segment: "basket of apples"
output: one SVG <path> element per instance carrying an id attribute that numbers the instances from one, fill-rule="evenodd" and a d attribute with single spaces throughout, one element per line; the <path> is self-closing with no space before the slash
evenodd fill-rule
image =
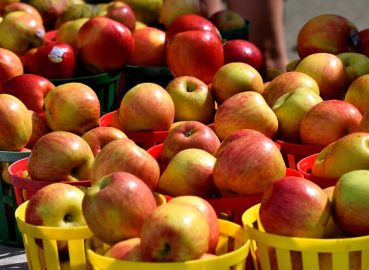
<path id="1" fill-rule="evenodd" d="M 332 270 L 345 269 L 367 269 L 369 262 L 368 250 L 369 244 L 367 210 L 367 197 L 369 191 L 367 181 L 368 170 L 355 170 L 342 175 L 334 186 L 323 189 L 310 180 L 300 177 L 285 177 L 273 183 L 263 194 L 262 202 L 245 211 L 242 217 L 243 224 L 251 240 L 251 253 L 255 269 L 328 269 Z"/>

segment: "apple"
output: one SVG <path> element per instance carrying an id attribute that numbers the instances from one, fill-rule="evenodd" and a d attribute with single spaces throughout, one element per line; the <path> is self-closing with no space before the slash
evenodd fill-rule
<path id="1" fill-rule="evenodd" d="M 11 3 L 6 5 L 3 10 L 2 15 L 3 16 L 9 13 L 16 11 L 25 11 L 34 16 L 39 22 L 39 23 L 43 24 L 43 21 L 40 12 L 33 6 L 27 3 L 21 2 L 13 2 Z"/>
<path id="2" fill-rule="evenodd" d="M 149 82 L 145 83 L 140 83 L 128 90 L 121 101 L 119 109 L 119 121 L 124 131 L 161 131 L 168 130 L 174 121 L 175 109 L 173 100 L 167 91 L 158 84 Z"/>
<path id="3" fill-rule="evenodd" d="M 44 99 L 48 92 L 56 86 L 48 79 L 42 76 L 35 74 L 20 74 L 9 79 L 1 85 L 1 93 L 10 94 L 18 98 L 25 104 L 28 109 L 38 113 L 44 113 Z"/>
<path id="4" fill-rule="evenodd" d="M 184 122 L 179 122 L 176 126 L 169 130 L 168 134 L 166 138 L 163 143 L 162 151 L 160 157 L 160 165 L 166 166 L 174 155 L 180 151 L 189 148 L 196 148 L 204 150 L 213 155 L 215 154 L 220 144 L 220 141 L 215 132 L 211 128 L 200 122 L 196 121 L 182 121 Z"/>
<path id="5" fill-rule="evenodd" d="M 97 154 L 92 167 L 90 178 L 92 184 L 98 182 L 100 178 L 108 174 L 118 171 L 126 171 L 140 178 L 149 188 L 153 190 L 156 188 L 159 181 L 160 173 L 158 162 L 145 150 L 128 138 L 124 138 L 122 139 L 113 140 L 109 143 Z"/>
<path id="6" fill-rule="evenodd" d="M 327 223 L 325 229 L 323 237 L 326 238 L 339 238 L 347 236 L 340 228 L 339 229 L 333 218 L 334 207 L 333 203 L 332 205 L 332 214 Z M 330 201 L 332 203 L 333 195 L 335 187 L 336 186 L 330 186 L 323 189 L 327 194 Z"/>
<path id="7" fill-rule="evenodd" d="M 355 132 L 346 135 L 322 149 L 318 154 L 311 168 L 311 176 L 338 179 L 345 173 L 350 171 L 369 168 L 369 152 L 366 146 L 366 143 L 369 137 L 369 133 L 363 132 Z"/>
<path id="8" fill-rule="evenodd" d="M 212 81 L 211 89 L 214 94 L 216 101 L 220 104 L 230 97 L 236 94 L 241 92 L 252 91 L 262 94 L 264 90 L 264 83 L 262 78 L 259 72 L 255 68 L 250 65 L 246 63 L 240 62 L 232 62 L 224 65 L 216 72 Z"/>
<path id="9" fill-rule="evenodd" d="M 208 222 L 204 214 L 196 207 L 191 205 L 180 203 L 169 203 L 171 202 L 159 206 L 154 210 L 152 214 L 145 219 L 140 234 L 142 251 L 145 260 L 155 262 L 164 262 L 185 261 L 200 258 L 203 254 L 207 252 L 209 244 L 209 227 Z"/>
<path id="10" fill-rule="evenodd" d="M 66 226 L 66 228 L 75 227 L 86 226 L 86 222 L 82 212 L 82 201 L 84 197 L 84 192 L 79 187 L 63 183 L 52 183 L 36 191 L 28 201 L 25 211 L 25 221 L 26 223 L 38 226 L 57 227 L 61 228 Z M 57 241 L 57 245 L 59 253 L 67 253 L 69 248 L 67 241 Z M 42 242 L 36 239 L 36 243 L 42 244 Z"/>
<path id="11" fill-rule="evenodd" d="M 316 81 L 310 76 L 304 73 L 295 71 L 288 71 L 290 72 L 285 72 L 279 75 L 272 80 L 268 82 L 263 92 L 263 96 L 268 105 L 272 106 L 277 99 L 284 94 L 292 91 L 298 88 L 307 88 L 313 90 L 316 94 L 320 95 L 319 87 Z"/>
<path id="12" fill-rule="evenodd" d="M 362 118 L 359 125 L 359 130 L 357 131 L 364 132 L 368 132 L 369 134 L 369 110 L 368 110 L 363 113 Z"/>
<path id="13" fill-rule="evenodd" d="M 284 162 L 283 157 L 278 147 L 273 140 L 265 135 L 261 134 L 259 135 L 242 136 L 230 142 L 223 148 L 221 152 L 216 154 L 216 161 L 213 170 L 213 179 L 216 186 L 223 196 L 228 196 L 249 195 L 263 192 L 272 182 L 285 175 L 286 171 L 286 166 Z"/>
<path id="14" fill-rule="evenodd" d="M 245 21 L 244 19 L 240 13 L 233 10 L 229 9 L 226 9 L 228 8 L 217 11 L 210 16 L 209 19 L 217 28 L 220 31 L 225 31 L 239 29 L 245 26 Z"/>
<path id="15" fill-rule="evenodd" d="M 369 74 L 366 74 L 361 76 L 351 83 L 346 92 L 344 97 L 344 101 L 348 102 L 354 105 L 363 114 L 365 113 L 369 105 L 369 85 L 368 87 L 369 79 Z"/>
<path id="16" fill-rule="evenodd" d="M 132 8 L 127 4 L 122 2 L 116 1 L 112 1 L 107 5 L 106 12 L 106 17 L 110 18 L 119 22 L 126 26 L 131 32 L 134 32 L 136 24 L 136 16 Z"/>
<path id="17" fill-rule="evenodd" d="M 16 76 L 23 74 L 24 72 L 23 64 L 20 57 L 10 50 L 4 48 L 0 48 L 0 93 L 2 88 L 2 84 L 9 79 Z"/>
<path id="18" fill-rule="evenodd" d="M 104 3 L 105 4 L 101 4 L 95 3 L 97 4 L 82 2 L 81 2 L 69 6 L 65 8 L 63 12 L 59 14 L 56 20 L 54 29 L 58 29 L 66 22 L 82 18 L 86 18 L 88 19 L 97 16 L 105 16 L 107 11 L 106 11 L 108 4 Z"/>
<path id="19" fill-rule="evenodd" d="M 359 41 L 357 49 L 358 52 L 363 54 L 369 57 L 369 51 L 368 47 L 369 41 L 369 28 L 365 28 L 359 31 Z"/>
<path id="20" fill-rule="evenodd" d="M 217 109 L 214 119 L 214 128 L 217 135 L 222 140 L 236 130 L 247 128 L 257 130 L 271 138 L 274 136 L 278 128 L 278 120 L 275 114 L 265 101 L 263 97 L 260 93 L 253 91 L 246 91 L 234 95 L 225 100 Z"/>
<path id="21" fill-rule="evenodd" d="M 250 41 L 241 39 L 232 39 L 227 41 L 223 43 L 224 59 L 224 63 L 227 64 L 233 62 L 242 62 L 250 65 L 254 68 L 260 73 L 264 71 L 265 64 L 264 61 L 264 57 L 261 51 L 255 44 Z"/>
<path id="22" fill-rule="evenodd" d="M 25 147 L 25 148 L 32 149 L 35 144 L 38 140 L 40 138 L 44 135 L 51 131 L 47 127 L 45 116 L 30 110 L 29 110 L 31 114 L 32 122 L 32 133 L 30 138 L 28 142 Z"/>
<path id="23" fill-rule="evenodd" d="M 174 121 L 198 121 L 207 124 L 212 123 L 214 119 L 215 111 L 215 101 L 213 95 L 213 91 L 209 89 L 208 85 L 203 82 L 195 77 L 191 76 L 181 76 L 173 79 L 168 83 L 165 89 L 170 95 L 174 103 L 175 109 L 175 116 Z"/>
<path id="24" fill-rule="evenodd" d="M 196 148 L 188 148 L 180 151 L 172 157 L 162 173 L 159 180 L 158 187 L 159 192 L 173 197 L 187 195 L 193 195 L 205 198 L 213 197 L 217 193 L 217 189 L 215 186 L 212 175 L 213 170 L 216 159 L 213 155 L 204 150 Z"/>
<path id="25" fill-rule="evenodd" d="M 132 55 L 134 48 L 134 39 L 128 28 L 122 24 L 112 19 L 102 16 L 97 16 L 92 18 L 91 18 L 81 26 L 77 36 L 77 52 L 82 64 L 86 70 L 94 73 L 98 73 L 116 71 L 124 67 L 129 61 Z"/>
<path id="26" fill-rule="evenodd" d="M 221 38 L 218 30 L 212 22 L 207 18 L 201 15 L 191 13 L 189 14 L 184 14 L 177 17 L 176 18 L 166 29 L 166 43 L 169 43 L 172 38 L 177 34 L 181 32 L 189 31 L 194 30 L 200 30 L 209 31 L 217 35 Z"/>
<path id="27" fill-rule="evenodd" d="M 87 142 L 77 135 L 73 133 L 64 131 L 54 131 L 46 134 L 40 138 L 33 147 L 27 165 L 27 170 L 31 179 L 35 180 L 55 182 L 60 181 L 69 181 L 86 180 L 90 178 L 91 169 L 93 164 L 94 158 L 93 154 Z"/>
<path id="28" fill-rule="evenodd" d="M 303 144 L 310 145 L 326 146 L 331 143 L 348 134 L 358 131 L 362 115 L 358 109 L 353 105 L 343 100 L 335 100 L 325 100 L 318 103 L 305 113 L 300 122 L 300 137 Z"/>
<path id="29" fill-rule="evenodd" d="M 347 74 L 345 66 L 342 62 L 339 57 L 333 54 L 329 53 L 314 53 L 302 59 L 297 65 L 295 71 L 303 72 L 312 77 L 317 83 L 319 87 L 320 95 L 324 100 L 331 99 L 341 99 L 348 86 L 349 78 Z"/>
<path id="30" fill-rule="evenodd" d="M 369 74 L 369 57 L 363 54 L 355 52 L 344 52 L 337 55 L 341 60 L 346 68 L 346 71 L 348 75 L 348 80 L 350 85 L 354 80 L 364 75 Z"/>
<path id="31" fill-rule="evenodd" d="M 82 83 L 74 82 L 64 83 L 55 87 L 48 92 L 44 99 L 44 105 L 47 125 L 52 131 L 61 130 L 72 132 L 78 135 L 82 135 L 88 130 L 98 126 L 100 115 L 100 103 L 97 95 L 91 87 Z"/>
<path id="32" fill-rule="evenodd" d="M 209 202 L 202 198 L 197 196 L 193 196 L 178 196 L 173 198 L 168 202 L 173 203 L 180 203 L 192 205 L 198 208 L 205 216 L 208 222 L 209 228 L 209 240 L 208 255 L 215 254 L 219 239 L 219 235 L 220 233 L 217 214 L 212 206 Z"/>
<path id="33" fill-rule="evenodd" d="M 36 49 L 36 51 L 31 55 L 29 59 L 24 65 L 25 72 L 42 76 L 48 79 L 58 79 L 71 78 L 75 74 L 76 64 L 76 56 L 73 47 L 67 43 L 61 42 L 49 42 Z"/>
<path id="34" fill-rule="evenodd" d="M 369 206 L 368 204 L 367 197 L 369 193 L 369 184 L 368 180 L 369 172 L 368 168 L 363 170 L 353 170 L 342 175 L 338 180 L 334 189 L 332 199 L 333 213 L 332 213 L 334 220 L 339 228 L 349 235 L 352 236 L 361 236 L 368 235 L 369 231 L 369 220 L 366 212 Z"/>
<path id="35" fill-rule="evenodd" d="M 18 151 L 25 147 L 31 137 L 32 133 L 32 124 L 31 115 L 24 103 L 20 100 L 14 96 L 7 94 L 0 94 L 0 150 L 5 151 Z"/>
<path id="36" fill-rule="evenodd" d="M 10 50 L 19 56 L 25 54 L 29 49 L 38 47 L 42 46 L 44 41 L 45 31 L 43 24 L 38 21 L 34 16 L 25 11 L 14 11 L 4 16 L 0 24 L 0 47 Z"/>
<path id="37" fill-rule="evenodd" d="M 0 13 L 4 12 L 4 10 L 5 6 L 10 5 L 12 3 L 18 2 L 21 0 L 2 0 L 0 3 Z"/>
<path id="38" fill-rule="evenodd" d="M 105 175 L 99 181 L 92 183 L 91 187 L 86 192 L 82 202 L 82 211 L 88 226 L 97 238 L 110 245 L 129 238 L 139 237 L 143 223 L 152 215 L 157 206 L 153 193 L 147 185 L 139 178 L 129 172 L 121 171 Z"/>
<path id="39" fill-rule="evenodd" d="M 117 260 L 138 261 L 143 261 L 143 258 L 141 248 L 141 239 L 138 237 L 133 237 L 120 241 L 119 241 L 111 246 L 104 254 L 104 256 L 112 258 Z"/>
<path id="40" fill-rule="evenodd" d="M 88 21 L 88 18 L 81 18 L 79 19 L 71 20 L 64 23 L 59 26 L 56 32 L 55 37 L 55 41 L 57 42 L 61 42 L 69 44 L 76 52 L 77 50 L 77 38 L 78 32 L 81 27 L 84 23 Z"/>
<path id="41" fill-rule="evenodd" d="M 166 66 L 166 49 L 165 40 L 166 32 L 158 28 L 154 27 L 142 27 L 144 28 L 137 29 L 132 33 L 135 45 L 132 56 L 128 64 L 139 66 L 153 67 L 158 66 Z"/>
<path id="42" fill-rule="evenodd" d="M 314 238 L 322 238 L 323 236 L 325 227 L 331 215 L 332 207 L 327 194 L 318 185 L 311 181 L 302 177 L 286 176 L 275 181 L 264 191 L 260 205 L 259 213 L 260 221 L 263 226 L 265 231 L 269 233 L 287 236 Z"/>
<path id="43" fill-rule="evenodd" d="M 273 104 L 272 109 L 276 115 L 278 120 L 278 129 L 276 135 L 277 138 L 284 141 L 295 143 L 301 143 L 300 134 L 300 124 L 303 118 L 307 112 L 311 110 L 312 107 L 324 100 L 312 90 L 308 88 L 298 88 L 294 90 L 286 93 L 279 97 Z"/>
<path id="44" fill-rule="evenodd" d="M 300 58 L 304 58 L 310 54 L 319 53 L 325 53 L 338 54 L 344 52 L 355 51 L 355 47 L 358 40 L 358 29 L 354 24 L 345 17 L 337 14 L 322 14 L 313 17 L 304 24 L 298 32 L 297 43 L 297 51 Z"/>
<path id="45" fill-rule="evenodd" d="M 103 147 L 113 140 L 127 138 L 126 134 L 122 131 L 114 127 L 106 126 L 100 126 L 94 128 L 87 131 L 81 136 L 89 145 L 95 157 L 100 152 Z"/>
<path id="46" fill-rule="evenodd" d="M 224 63 L 224 56 L 222 42 L 219 36 L 209 31 L 199 30 L 192 30 L 190 31 L 181 32 L 175 35 L 167 44 L 166 56 L 168 68 L 175 77 L 184 76 L 193 76 L 201 80 L 208 85 L 212 81 L 214 76 L 217 71 Z"/>
<path id="47" fill-rule="evenodd" d="M 188 14 L 195 14 L 203 16 L 207 15 L 206 14 L 206 9 L 205 5 L 202 1 L 198 0 L 188 0 L 184 1 L 180 0 L 165 0 L 161 6 L 159 12 L 159 22 L 163 24 L 167 28 L 175 19 L 181 15 Z"/>

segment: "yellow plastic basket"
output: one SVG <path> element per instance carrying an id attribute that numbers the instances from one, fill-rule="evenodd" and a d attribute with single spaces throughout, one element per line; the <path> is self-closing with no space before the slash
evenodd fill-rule
<path id="1" fill-rule="evenodd" d="M 260 223 L 258 216 L 260 204 L 258 204 L 245 211 L 242 217 L 243 224 L 250 239 L 250 250 L 255 270 L 268 270 L 272 269 L 287 270 L 292 270 L 292 261 L 299 264 L 301 270 L 354 270 L 365 270 L 369 269 L 369 236 L 347 238 L 327 239 L 318 239 L 281 236 L 264 232 Z M 272 256 L 278 266 L 271 267 L 271 250 L 274 252 Z M 325 263 L 325 268 L 318 265 Z"/>
<path id="2" fill-rule="evenodd" d="M 119 270 L 123 269 L 146 270 L 224 270 L 228 269 L 237 270 L 251 269 L 246 266 L 246 262 L 249 252 L 249 241 L 242 226 L 225 220 L 219 220 L 220 230 L 220 237 L 216 253 L 217 257 L 201 260 L 195 260 L 183 262 L 164 263 L 138 262 L 118 260 L 104 256 L 103 253 L 107 250 L 109 246 L 101 243 L 92 237 L 86 242 L 87 257 L 90 264 L 94 270 Z"/>
<path id="3" fill-rule="evenodd" d="M 83 270 L 87 269 L 86 258 L 85 240 L 90 238 L 93 235 L 87 226 L 63 228 L 59 227 L 50 227 L 30 225 L 25 222 L 25 210 L 28 202 L 27 201 L 17 207 L 15 214 L 18 227 L 22 235 L 27 258 L 28 266 L 29 270 L 38 270 L 42 269 L 53 270 L 67 269 L 74 270 Z M 67 241 L 68 243 L 69 260 L 61 262 L 57 246 L 57 241 Z M 36 242 L 37 239 L 41 239 L 43 244 L 42 249 Z"/>

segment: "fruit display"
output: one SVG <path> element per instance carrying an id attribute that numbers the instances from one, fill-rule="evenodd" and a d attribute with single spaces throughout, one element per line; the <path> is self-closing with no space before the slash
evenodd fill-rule
<path id="1" fill-rule="evenodd" d="M 12 3 L 4 6 L 0 26 L 0 80 L 0 142 L 1 182 L 18 206 L 15 216 L 23 235 L 31 233 L 27 228 L 65 230 L 66 236 L 80 239 L 53 238 L 51 234 L 39 235 L 25 245 L 26 253 L 40 254 L 29 262 L 30 269 L 68 269 L 74 269 L 76 263 L 89 269 L 145 269 L 151 266 L 175 269 L 237 269 L 249 269 L 252 259 L 257 269 L 285 270 L 284 264 L 303 270 L 314 263 L 327 270 L 340 263 L 330 246 L 324 244 L 314 259 L 304 256 L 303 244 L 290 252 L 281 253 L 275 243 L 263 246 L 256 242 L 249 246 L 255 235 L 262 233 L 287 241 L 292 239 L 352 241 L 366 239 L 369 233 L 367 209 L 369 158 L 367 147 L 369 136 L 369 62 L 365 42 L 366 33 L 342 16 L 326 14 L 312 18 L 301 27 L 296 42 L 299 59 L 292 60 L 283 71 L 267 66 L 267 56 L 245 36 L 226 37 L 223 33 L 248 28 L 247 20 L 227 8 L 207 17 L 201 0 L 132 0 L 93 4 L 78 0 L 32 0 L 27 3 Z M 349 265 L 349 270 L 364 269 L 368 263 L 362 247 L 351 250 L 342 263 Z M 24 158 L 10 161 L 2 158 L 2 152 L 9 154 L 27 153 Z M 77 249 L 83 250 L 80 260 L 76 259 Z M 46 250 L 53 245 L 56 254 Z M 253 256 L 246 261 L 249 250 Z"/>

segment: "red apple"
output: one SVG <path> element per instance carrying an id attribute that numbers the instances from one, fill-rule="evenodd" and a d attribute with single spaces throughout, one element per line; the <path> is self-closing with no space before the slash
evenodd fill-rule
<path id="1" fill-rule="evenodd" d="M 7 94 L 0 94 L 0 150 L 5 151 L 18 151 L 25 147 L 25 146 L 29 141 L 31 137 L 32 133 L 32 122 L 31 115 L 27 108 L 22 101 L 14 96 Z"/>
<path id="2" fill-rule="evenodd" d="M 227 9 L 222 9 L 212 14 L 209 19 L 217 28 L 220 31 L 225 31 L 239 29 L 245 26 L 245 21 L 241 14 L 240 13 L 233 10 Z"/>
<path id="3" fill-rule="evenodd" d="M 166 56 L 167 60 L 167 64 L 170 70 L 175 77 L 184 76 L 193 76 L 208 84 L 212 81 L 214 76 L 217 71 L 224 63 L 224 56 L 222 43 L 219 36 L 209 31 L 199 30 L 190 30 L 192 31 L 187 31 L 176 34 L 168 43 Z"/>
<path id="4" fill-rule="evenodd" d="M 154 27 L 142 27 L 144 28 L 137 29 L 133 32 L 133 36 L 135 45 L 131 59 L 130 58 L 129 64 L 133 65 L 142 66 L 166 66 L 166 50 L 165 39 L 166 33 L 158 28 Z"/>
<path id="5" fill-rule="evenodd" d="M 73 47 L 67 43 L 63 42 L 48 42 L 42 46 L 36 49 L 36 50 L 25 63 L 24 67 L 26 72 L 42 76 L 48 79 L 56 79 L 71 78 L 75 74 L 76 68 L 76 56 Z"/>
<path id="6" fill-rule="evenodd" d="M 189 13 L 191 14 L 184 14 L 179 16 L 167 27 L 166 32 L 166 43 L 170 43 L 169 42 L 174 36 L 175 35 L 181 32 L 189 31 L 194 30 L 202 30 L 209 31 L 219 36 L 219 33 L 217 29 L 212 22 L 205 17 L 197 14 Z"/>
<path id="7" fill-rule="evenodd" d="M 50 90 L 44 98 L 44 108 L 48 127 L 53 131 L 60 130 L 76 133 L 78 135 L 82 135 L 88 130 L 98 126 L 100 115 L 100 102 L 97 95 L 92 88 L 82 83 L 74 82 L 62 84 Z"/>
<path id="8" fill-rule="evenodd" d="M 213 94 L 213 91 L 209 89 L 208 85 L 203 82 L 195 77 L 189 76 L 181 76 L 173 79 L 167 84 L 166 89 L 172 98 L 175 108 L 175 117 L 174 121 L 198 121 L 207 124 L 212 123 L 214 119 L 215 111 L 215 102 Z"/>
<path id="9" fill-rule="evenodd" d="M 357 107 L 363 115 L 366 112 L 369 105 L 369 74 L 366 74 L 361 76 L 351 83 L 345 94 L 344 100 Z"/>
<path id="10" fill-rule="evenodd" d="M 215 74 L 212 81 L 211 88 L 217 102 L 220 104 L 230 97 L 238 93 L 243 92 L 250 91 L 254 91 L 261 94 L 264 90 L 264 85 L 263 80 L 259 72 L 255 68 L 250 65 L 246 63 L 240 62 L 234 62 L 223 65 Z"/>
<path id="11" fill-rule="evenodd" d="M 211 204 L 204 199 L 197 196 L 179 196 L 171 199 L 168 203 L 180 203 L 192 205 L 198 208 L 205 216 L 208 222 L 209 226 L 209 245 L 208 252 L 215 254 L 219 239 L 219 227 L 217 214 Z"/>
<path id="12" fill-rule="evenodd" d="M 108 4 L 105 16 L 121 23 L 124 25 L 132 32 L 135 30 L 136 18 L 135 14 L 132 8 L 127 4 L 122 2 L 117 1 L 113 1 Z"/>
<path id="13" fill-rule="evenodd" d="M 87 131 L 81 136 L 89 145 L 95 157 L 100 152 L 103 147 L 113 140 L 127 138 L 126 134 L 120 130 L 116 128 L 108 126 L 104 126 L 104 127 L 99 126 L 99 127 L 94 128 Z"/>
<path id="14" fill-rule="evenodd" d="M 77 52 L 84 67 L 90 72 L 97 73 L 115 71 L 120 69 L 130 61 L 134 48 L 134 40 L 131 33 L 127 27 L 118 22 L 103 16 L 98 16 L 89 19 L 87 22 L 82 25 L 78 33 L 77 40 Z"/>
<path id="15" fill-rule="evenodd" d="M 218 108 L 214 118 L 214 129 L 221 141 L 236 130 L 247 128 L 257 130 L 271 138 L 274 136 L 278 128 L 278 120 L 275 114 L 265 101 L 263 97 L 260 93 L 253 91 L 246 91 L 234 95 L 225 100 Z"/>
<path id="16" fill-rule="evenodd" d="M 16 76 L 23 74 L 24 70 L 22 61 L 21 61 L 20 57 L 10 50 L 4 48 L 0 48 L 0 91 L 3 83 L 9 79 Z"/>
<path id="17" fill-rule="evenodd" d="M 143 181 L 153 190 L 157 187 L 160 175 L 160 170 L 157 161 L 145 150 L 136 144 L 131 140 L 127 138 L 114 140 L 107 144 L 97 155 L 93 163 L 90 179 L 92 184 L 96 182 L 105 175 L 118 171 L 126 171 L 138 177 Z"/>
<path id="18" fill-rule="evenodd" d="M 270 185 L 263 194 L 259 211 L 260 221 L 266 232 L 280 235 L 298 237 L 319 238 L 323 237 L 325 227 L 331 215 L 331 204 L 327 194 L 315 183 L 302 177 L 287 176 L 277 180 Z"/>
<path id="19" fill-rule="evenodd" d="M 106 243 L 111 245 L 126 239 L 140 236 L 141 228 L 143 224 L 153 213 L 157 206 L 153 193 L 147 185 L 139 178 L 130 173 L 121 171 L 106 175 L 93 184 L 86 192 L 82 202 L 82 209 L 87 225 L 97 238 Z"/>
<path id="20" fill-rule="evenodd" d="M 1 92 L 13 95 L 20 99 L 26 106 L 30 110 L 40 113 L 44 113 L 44 99 L 48 92 L 56 86 L 52 82 L 44 77 L 39 75 L 33 74 L 22 74 L 11 78 L 2 84 Z"/>
<path id="21" fill-rule="evenodd" d="M 250 65 L 254 68 L 259 72 L 262 72 L 264 67 L 264 56 L 260 50 L 255 44 L 250 41 L 239 39 L 232 39 L 234 40 L 229 40 L 224 43 L 223 44 L 224 55 L 225 61 L 224 59 L 225 64 L 232 62 L 242 62 Z"/>
<path id="22" fill-rule="evenodd" d="M 32 134 L 30 139 L 25 147 L 29 149 L 32 149 L 35 144 L 38 140 L 40 138 L 44 135 L 50 132 L 46 124 L 46 120 L 44 116 L 45 115 L 42 115 L 33 111 L 30 111 L 32 119 Z"/>
<path id="23" fill-rule="evenodd" d="M 265 100 L 269 106 L 273 106 L 274 102 L 281 96 L 286 93 L 290 92 L 298 88 L 306 88 L 310 89 L 314 92 L 319 95 L 320 94 L 319 87 L 316 81 L 310 76 L 302 72 L 292 71 L 288 71 L 290 72 L 285 72 L 279 75 L 272 80 L 267 83 L 263 92 L 263 96 Z"/>
<path id="24" fill-rule="evenodd" d="M 286 166 L 284 162 L 283 157 L 278 147 L 273 140 L 262 134 L 259 136 L 241 136 L 226 145 L 221 152 L 216 154 L 216 160 L 213 171 L 213 178 L 216 186 L 222 194 L 226 196 L 237 195 L 247 195 L 261 193 L 274 181 L 286 174 Z"/>
<path id="25" fill-rule="evenodd" d="M 338 54 L 343 52 L 354 51 L 358 38 L 358 31 L 356 26 L 344 16 L 333 14 L 321 14 L 313 17 L 304 24 L 298 33 L 297 42 L 297 51 L 301 59 L 311 54 L 324 52 L 325 53 Z"/>
<path id="26" fill-rule="evenodd" d="M 360 122 L 362 118 L 362 114 L 360 112 L 354 105 L 342 100 L 325 100 L 318 103 L 306 112 L 300 122 L 300 136 L 303 144 L 312 145 L 326 146 L 329 144 L 350 133 L 357 132 L 359 129 Z"/>
<path id="27" fill-rule="evenodd" d="M 55 182 L 58 181 L 66 181 L 87 180 L 89 179 L 94 158 L 93 154 L 87 142 L 77 135 L 73 133 L 62 131 L 54 131 L 46 134 L 39 139 L 32 148 L 32 151 L 28 161 L 27 170 L 31 179 L 35 180 Z"/>
<path id="28" fill-rule="evenodd" d="M 204 124 L 200 122 L 196 121 L 184 121 L 179 123 L 169 131 L 167 136 L 164 142 L 162 150 L 160 157 L 160 165 L 166 166 L 172 157 L 177 153 L 182 150 L 189 148 L 196 148 L 201 149 L 208 152 L 213 155 L 214 155 L 218 148 L 220 144 L 220 140 L 212 129 Z"/>
<path id="29" fill-rule="evenodd" d="M 164 131 L 169 129 L 174 120 L 175 109 L 173 101 L 170 95 L 164 88 L 157 84 L 148 82 L 146 83 L 141 83 L 133 87 L 127 91 L 122 100 L 119 109 L 119 121 L 124 131 Z"/>
<path id="30" fill-rule="evenodd" d="M 191 205 L 178 203 L 167 203 L 157 207 L 151 215 L 146 218 L 142 226 L 140 235 L 142 250 L 145 260 L 150 261 L 167 262 L 191 260 L 200 258 L 203 254 L 207 252 L 209 244 L 209 227 L 208 222 L 204 214 L 196 207 Z"/>
<path id="31" fill-rule="evenodd" d="M 315 53 L 306 57 L 299 62 L 296 67 L 295 71 L 302 72 L 312 77 L 317 83 L 319 87 L 320 95 L 324 100 L 329 99 L 341 99 L 344 93 L 347 89 L 349 81 L 345 66 L 338 56 L 330 53 Z"/>
<path id="32" fill-rule="evenodd" d="M 138 261 L 143 261 L 143 258 L 141 248 L 141 239 L 138 237 L 133 237 L 118 242 L 112 245 L 104 254 L 104 256 L 112 258 L 117 260 Z"/>
<path id="33" fill-rule="evenodd" d="M 369 28 L 366 28 L 359 31 L 359 41 L 357 51 L 369 57 L 369 45 L 368 47 L 369 41 Z"/>

